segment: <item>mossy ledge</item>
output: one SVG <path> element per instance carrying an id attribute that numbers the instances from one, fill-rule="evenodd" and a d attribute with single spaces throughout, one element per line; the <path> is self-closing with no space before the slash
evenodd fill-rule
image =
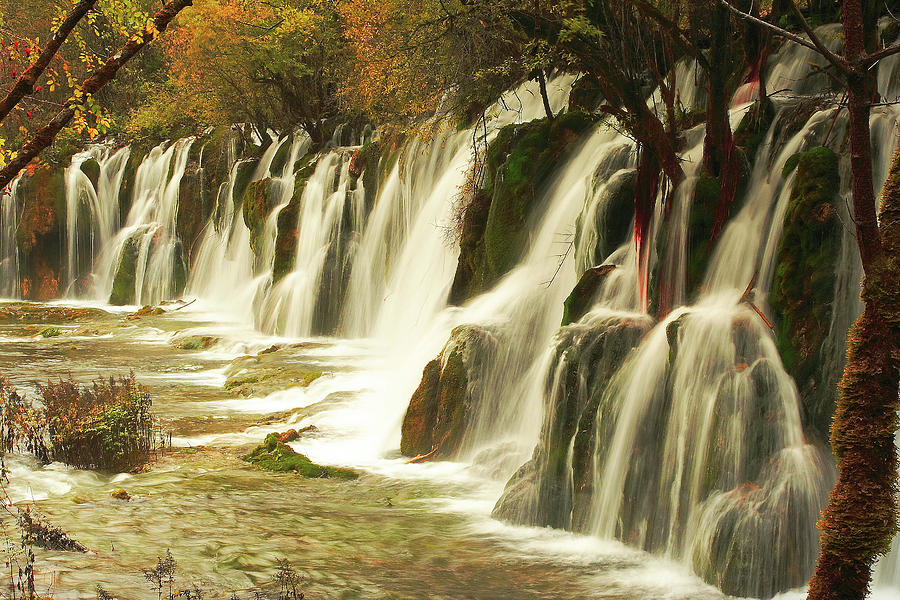
<path id="1" fill-rule="evenodd" d="M 770 303 L 776 316 L 777 345 L 786 369 L 796 381 L 800 392 L 805 423 L 821 439 L 826 439 L 836 400 L 837 373 L 825 373 L 821 367 L 823 363 L 822 348 L 829 330 L 835 281 L 835 267 L 841 246 L 841 222 L 838 214 L 840 181 L 837 156 L 829 148 L 817 147 L 797 155 L 792 162 L 797 172 L 784 222 L 784 229 L 779 246 Z"/>
<path id="2" fill-rule="evenodd" d="M 542 192 L 561 162 L 595 121 L 591 115 L 578 111 L 561 114 L 551 122 L 545 119 L 503 127 L 488 147 L 485 186 L 475 194 L 464 210 L 461 225 L 460 257 L 450 296 L 450 303 L 460 304 L 489 288 L 514 267 L 527 247 L 531 230 L 530 225 L 544 196 Z"/>
<path id="3" fill-rule="evenodd" d="M 246 456 L 243 459 L 265 470 L 276 472 L 293 472 L 307 478 L 332 478 L 346 480 L 352 480 L 357 478 L 358 474 L 351 470 L 315 464 L 305 456 L 298 453 L 285 443 L 279 441 L 277 433 L 269 433 L 263 443 Z"/>

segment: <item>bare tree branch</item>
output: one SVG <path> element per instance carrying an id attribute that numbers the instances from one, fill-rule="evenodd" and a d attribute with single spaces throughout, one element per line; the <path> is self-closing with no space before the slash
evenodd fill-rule
<path id="1" fill-rule="evenodd" d="M 831 52 L 818 37 L 813 30 L 794 1 L 790 0 L 789 4 L 794 14 L 798 19 L 804 31 L 815 46 L 817 51 L 837 68 L 845 73 L 849 70 L 849 66 L 845 60 Z"/>
<path id="2" fill-rule="evenodd" d="M 769 30 L 778 35 L 817 52 L 821 54 L 843 72 L 849 71 L 850 67 L 844 60 L 836 56 L 825 48 L 823 44 L 821 48 L 817 46 L 816 41 L 821 46 L 821 42 L 816 36 L 814 42 L 794 34 L 768 22 L 744 12 L 731 5 L 727 0 L 719 0 L 719 2 L 740 18 L 746 20 Z"/>

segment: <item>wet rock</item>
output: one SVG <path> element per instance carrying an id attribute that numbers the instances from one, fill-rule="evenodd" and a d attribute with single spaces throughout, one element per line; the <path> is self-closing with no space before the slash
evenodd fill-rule
<path id="1" fill-rule="evenodd" d="M 24 176 L 19 185 L 19 192 L 23 207 L 16 235 L 16 243 L 18 248 L 23 297 L 29 300 L 45 301 L 57 298 L 61 295 L 60 282 L 63 278 L 64 234 L 66 223 L 66 202 L 64 168 L 60 167 L 39 168 L 32 176 Z"/>
<path id="2" fill-rule="evenodd" d="M 564 313 L 561 325 L 564 326 L 577 321 L 589 311 L 594 302 L 596 295 L 607 275 L 615 269 L 615 265 L 600 265 L 591 268 L 584 272 L 576 285 L 564 303 Z"/>
<path id="3" fill-rule="evenodd" d="M 137 311 L 126 316 L 126 320 L 133 320 L 145 317 L 150 317 L 162 315 L 166 312 L 163 308 L 158 306 L 146 305 Z"/>
<path id="4" fill-rule="evenodd" d="M 127 501 L 129 501 L 131 498 L 130 494 L 124 489 L 120 489 L 113 491 L 111 495 L 112 498 Z"/>
<path id="5" fill-rule="evenodd" d="M 512 476 L 493 511 L 494 518 L 519 524 L 583 530 L 589 514 L 593 490 L 594 449 L 598 438 L 598 428 L 609 425 L 602 416 L 608 409 L 601 409 L 601 401 L 608 382 L 649 328 L 649 319 L 604 319 L 595 323 L 579 323 L 560 329 L 555 350 L 555 365 L 550 369 L 546 385 L 546 410 L 540 438 L 532 457 Z"/>
<path id="6" fill-rule="evenodd" d="M 97 189 L 101 171 L 101 168 L 97 160 L 91 158 L 81 163 L 80 167 L 81 171 L 85 173 L 90 181 L 93 187 Z"/>
<path id="7" fill-rule="evenodd" d="M 294 265 L 298 241 L 298 228 L 302 196 L 309 179 L 315 171 L 317 154 L 309 154 L 295 162 L 294 189 L 290 202 L 279 212 L 277 220 L 273 272 L 273 283 L 277 283 L 292 270 Z"/>
<path id="8" fill-rule="evenodd" d="M 470 372 L 477 364 L 479 354 L 487 347 L 491 346 L 491 332 L 485 328 L 473 325 L 463 325 L 454 329 L 448 342 L 438 357 L 426 365 L 421 383 L 412 397 L 401 427 L 401 451 L 404 455 L 420 458 L 452 458 L 458 451 L 479 397 L 470 385 Z"/>
<path id="9" fill-rule="evenodd" d="M 310 425 L 303 428 L 299 431 L 293 428 L 281 433 L 276 434 L 279 441 L 283 443 L 289 443 L 298 440 L 305 434 L 318 432 L 319 431 L 317 427 L 313 425 Z"/>
<path id="10" fill-rule="evenodd" d="M 138 253 L 138 238 L 144 231 L 138 231 L 127 240 L 123 246 L 119 257 L 109 301 L 113 305 L 124 305 L 133 304 L 135 300 L 135 289 Z"/>
<path id="11" fill-rule="evenodd" d="M 841 221 L 838 215 L 840 180 L 837 157 L 829 148 L 817 147 L 796 156 L 796 174 L 777 255 L 770 301 L 776 320 L 777 344 L 785 367 L 795 380 L 799 388 L 806 425 L 822 440 L 826 440 L 836 400 L 836 385 L 841 369 L 825 370 L 823 347 L 830 328 L 835 280 L 835 268 L 841 248 Z"/>
<path id="12" fill-rule="evenodd" d="M 579 138 L 593 124 L 593 118 L 579 111 L 563 113 L 551 122 L 544 119 L 522 124 L 509 125 L 501 130 L 488 149 L 484 189 L 471 198 L 472 210 L 466 205 L 461 223 L 461 233 L 467 238 L 461 241 L 461 253 L 457 275 L 460 281 L 454 281 L 452 301 L 458 304 L 488 288 L 514 267 L 527 247 L 533 218 L 537 215 L 543 195 L 543 189 L 554 170 L 567 155 Z"/>
<path id="13" fill-rule="evenodd" d="M 207 350 L 219 342 L 220 338 L 212 336 L 205 336 L 194 335 L 178 338 L 176 338 L 174 345 L 178 348 L 184 350 Z"/>
<path id="14" fill-rule="evenodd" d="M 623 145 L 621 150 L 610 154 L 607 160 L 598 165 L 593 175 L 591 184 L 598 192 L 589 196 L 590 202 L 587 202 L 579 215 L 576 226 L 575 247 L 575 257 L 577 268 L 581 271 L 603 263 L 620 246 L 628 240 L 633 230 L 634 194 L 634 187 L 636 179 L 636 169 L 623 167 L 628 164 L 628 146 Z"/>
<path id="15" fill-rule="evenodd" d="M 293 345 L 274 349 L 267 349 L 254 356 L 244 356 L 234 359 L 226 369 L 224 389 L 241 396 L 266 395 L 276 391 L 296 387 L 307 387 L 326 374 L 305 358 L 304 345 Z"/>
<path id="16" fill-rule="evenodd" d="M 79 321 L 112 320 L 115 316 L 101 309 L 93 308 L 79 308 L 20 302 L 0 303 L 0 323 L 28 322 L 33 323 L 66 323 Z"/>
<path id="17" fill-rule="evenodd" d="M 265 228 L 266 218 L 269 212 L 274 206 L 277 198 L 272 193 L 271 179 L 267 178 L 257 181 L 249 182 L 242 197 L 242 212 L 244 221 L 250 232 L 250 246 L 256 253 Z"/>

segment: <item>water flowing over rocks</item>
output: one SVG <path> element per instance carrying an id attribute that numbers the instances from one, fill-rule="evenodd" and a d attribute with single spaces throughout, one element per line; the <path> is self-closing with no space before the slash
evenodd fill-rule
<path id="1" fill-rule="evenodd" d="M 268 337 L 262 345 L 213 331 L 179 331 L 166 339 L 165 351 L 192 360 L 230 353 L 213 388 L 228 391 L 228 410 L 247 411 L 286 390 L 299 389 L 311 407 L 378 387 L 378 399 L 346 413 L 367 433 L 351 452 L 432 462 L 447 460 L 470 465 L 505 490 L 491 499 L 495 519 L 511 524 L 555 528 L 622 543 L 676 561 L 728 595 L 766 597 L 805 585 L 819 548 L 816 521 L 835 476 L 826 439 L 848 327 L 859 312 L 859 263 L 847 210 L 849 170 L 842 153 L 847 121 L 821 93 L 832 87 L 826 76 L 810 74 L 811 51 L 787 45 L 768 60 L 770 89 L 789 89 L 794 97 L 735 102 L 730 114 L 744 182 L 720 224 L 712 217 L 721 182 L 702 169 L 703 124 L 695 118 L 679 140 L 686 178 L 672 194 L 662 189 L 650 225 L 649 312 L 642 312 L 634 221 L 636 145 L 593 111 L 600 99 L 581 83 L 565 111 L 574 77 L 562 76 L 549 83 L 554 120 L 548 122 L 533 84 L 505 97 L 472 129 L 441 128 L 430 140 L 381 130 L 342 128 L 328 147 L 314 151 L 306 133 L 285 131 L 264 149 L 253 147 L 227 128 L 149 148 L 96 146 L 72 157 L 67 169 L 42 169 L 15 182 L 0 215 L 0 293 L 36 301 L 65 298 L 121 305 L 154 305 L 181 297 Z M 276 470 L 355 477 L 320 466 L 286 444 L 316 446 L 328 434 L 328 413 L 309 410 L 286 425 L 301 431 L 313 415 L 324 423 L 316 434 L 283 440 L 253 422 L 253 460 Z M 359 384 L 355 371 L 322 358 L 338 340 L 370 345 L 340 351 L 370 353 L 380 375 Z M 3 322 L 69 323 L 68 308 L 36 317 L 28 304 L 3 304 Z M 873 134 L 879 148 L 892 145 L 900 113 L 894 105 L 872 111 Z M 469 177 L 473 133 L 487 143 L 483 184 L 459 204 Z M 897 541 L 876 576 L 880 585 L 900 585 Z M 688 112 L 704 104 L 699 84 L 681 91 Z M 889 155 L 876 154 L 876 186 L 884 178 Z M 884 90 L 897 83 L 878 74 Z"/>

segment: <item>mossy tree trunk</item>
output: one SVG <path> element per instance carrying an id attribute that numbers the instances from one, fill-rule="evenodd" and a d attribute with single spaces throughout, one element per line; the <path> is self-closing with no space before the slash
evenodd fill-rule
<path id="1" fill-rule="evenodd" d="M 900 150 L 895 153 L 890 174 L 882 192 L 880 222 L 857 224 L 858 235 L 875 228 L 875 240 L 859 240 L 866 273 L 863 285 L 864 312 L 849 331 L 847 364 L 839 387 L 839 398 L 831 433 L 831 443 L 838 460 L 840 475 L 819 525 L 822 530 L 820 556 L 809 589 L 809 600 L 845 600 L 862 599 L 867 595 L 873 563 L 879 555 L 886 553 L 897 530 L 897 503 L 898 459 L 894 439 L 898 426 L 900 368 Z"/>

